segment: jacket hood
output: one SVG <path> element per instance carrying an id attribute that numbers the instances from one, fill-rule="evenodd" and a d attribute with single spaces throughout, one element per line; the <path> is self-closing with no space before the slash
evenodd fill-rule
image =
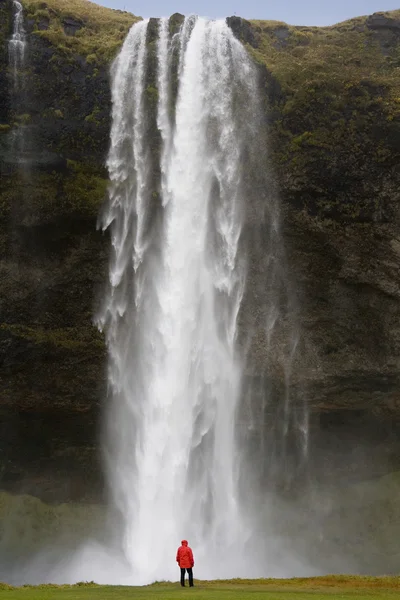
<path id="1" fill-rule="evenodd" d="M 182 540 L 181 542 L 182 546 L 186 546 L 188 545 L 188 541 L 186 540 Z"/>

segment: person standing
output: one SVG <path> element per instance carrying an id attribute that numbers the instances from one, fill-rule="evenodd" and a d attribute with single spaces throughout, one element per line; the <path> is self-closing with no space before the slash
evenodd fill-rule
<path id="1" fill-rule="evenodd" d="M 193 588 L 193 573 L 194 559 L 192 549 L 188 545 L 188 540 L 182 540 L 180 546 L 177 551 L 176 560 L 181 570 L 181 586 L 184 587 L 185 585 L 185 571 L 187 571 L 189 579 L 189 586 Z"/>

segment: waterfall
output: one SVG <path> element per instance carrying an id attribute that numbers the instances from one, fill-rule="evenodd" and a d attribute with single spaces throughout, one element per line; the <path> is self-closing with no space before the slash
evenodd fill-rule
<path id="1" fill-rule="evenodd" d="M 25 37 L 25 33 L 23 19 L 23 8 L 20 2 L 13 0 L 13 11 L 14 15 L 13 22 L 13 33 L 8 43 L 9 58 L 11 70 L 13 74 L 14 91 L 18 91 L 21 84 L 20 70 L 23 66 L 24 62 L 26 44 Z"/>
<path id="2" fill-rule="evenodd" d="M 258 110 L 256 73 L 244 50 L 225 22 L 189 17 L 171 40 L 168 19 L 158 21 L 157 62 L 157 105 L 154 118 L 150 113 L 145 99 L 149 88 L 148 20 L 133 26 L 112 68 L 113 120 L 108 166 L 110 175 L 110 201 L 101 225 L 110 228 L 112 248 L 109 291 L 98 323 L 106 332 L 109 360 L 110 407 L 107 413 L 108 428 L 107 465 L 114 502 L 123 518 L 123 548 L 136 582 L 147 582 L 160 577 L 176 578 L 173 555 L 181 537 L 187 537 L 195 548 L 199 561 L 198 576 L 233 576 L 246 573 L 251 561 L 237 555 L 246 535 L 238 501 L 238 473 L 236 468 L 235 417 L 241 389 L 241 360 L 236 348 L 237 323 L 245 282 L 245 260 L 240 251 L 243 210 L 242 167 L 245 148 L 251 137 L 252 112 Z M 156 120 L 160 141 L 157 191 L 153 190 L 151 155 L 156 153 L 146 132 L 152 118 Z M 175 69 L 178 79 L 177 98 L 172 97 L 171 73 Z M 178 65 L 174 64 L 174 47 L 179 53 Z M 243 108 L 240 116 L 235 108 L 240 104 Z M 156 207 L 153 196 L 160 198 Z"/>
<path id="3" fill-rule="evenodd" d="M 24 23 L 23 6 L 17 0 L 13 0 L 13 32 L 11 37 L 8 42 L 9 65 L 12 76 L 12 87 L 10 87 L 12 108 L 17 124 L 14 126 L 11 139 L 10 155 L 20 170 L 21 177 L 25 178 L 28 176 L 29 164 L 26 154 L 29 135 L 27 133 L 27 126 L 21 118 L 26 106 L 26 91 L 24 83 L 23 72 L 26 60 L 26 39 L 24 27 Z"/>
<path id="4" fill-rule="evenodd" d="M 69 582 L 92 579 L 100 583 L 139 584 L 179 578 L 174 556 L 181 539 L 187 538 L 195 553 L 195 577 L 202 579 L 303 575 L 308 572 L 291 547 L 294 533 L 288 532 L 289 546 L 275 533 L 274 523 L 285 523 L 296 511 L 286 511 L 278 492 L 281 479 L 290 483 L 292 468 L 286 469 L 292 455 L 288 442 L 295 437 L 301 447 L 297 454 L 303 461 L 307 447 L 306 411 L 295 411 L 291 381 L 298 344 L 293 305 L 280 228 L 279 205 L 269 174 L 264 107 L 257 70 L 225 21 L 213 21 L 191 16 L 178 25 L 174 19 L 146 20 L 134 24 L 112 66 L 112 125 L 107 163 L 110 179 L 109 198 L 98 225 L 110 234 L 111 250 L 108 284 L 96 322 L 105 335 L 108 353 L 108 394 L 104 418 L 104 455 L 110 496 L 108 517 L 103 529 L 68 557 L 63 548 L 49 547 L 22 572 L 14 573 L 15 580 Z M 269 381 L 274 377 L 282 383 L 276 399 Z"/>

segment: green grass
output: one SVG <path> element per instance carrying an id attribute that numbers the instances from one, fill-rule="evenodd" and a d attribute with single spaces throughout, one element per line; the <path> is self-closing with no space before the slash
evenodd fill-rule
<path id="1" fill-rule="evenodd" d="M 324 77 L 328 77 L 332 87 L 346 85 L 357 85 L 364 80 L 383 86 L 387 86 L 391 91 L 392 99 L 396 101 L 400 92 L 400 79 L 398 75 L 399 57 L 399 45 L 393 44 L 387 56 L 380 47 L 379 37 L 366 26 L 367 17 L 359 17 L 328 27 L 291 26 L 277 21 L 252 20 L 251 24 L 257 41 L 257 49 L 247 47 L 257 62 L 264 63 L 279 80 L 284 89 L 294 92 L 302 88 L 312 87 Z M 400 10 L 381 13 L 390 19 L 399 19 Z M 281 41 L 276 34 L 280 30 L 287 30 L 287 38 Z"/>
<path id="2" fill-rule="evenodd" d="M 115 56 L 123 42 L 128 31 L 133 24 L 140 19 L 128 12 L 106 8 L 86 0 L 48 0 L 44 2 L 40 0 L 21 0 L 26 13 L 26 17 L 34 22 L 34 34 L 47 40 L 54 46 L 63 51 L 65 55 L 76 54 L 88 57 L 89 62 L 108 62 Z M 65 34 L 63 23 L 65 18 L 72 18 L 82 26 L 74 36 Z M 45 21 L 48 25 L 48 29 L 41 30 L 37 26 Z"/>
<path id="3" fill-rule="evenodd" d="M 229 600 L 294 600 L 348 598 L 352 600 L 393 599 L 398 596 L 400 589 L 400 577 L 383 577 L 379 578 L 350 576 L 327 576 L 315 578 L 297 578 L 286 580 L 267 579 L 261 580 L 195 581 L 195 587 L 182 589 L 178 583 L 163 582 L 142 587 L 101 586 L 91 583 L 79 583 L 74 586 L 60 586 L 44 585 L 35 587 L 27 586 L 16 588 L 0 584 L 0 596 L 12 600 L 51 600 L 61 598 L 65 600 L 122 600 L 130 598 L 137 600 L 157 599 L 162 600 L 174 600 L 180 597 L 193 597 L 199 600 L 214 600 L 218 599 Z"/>

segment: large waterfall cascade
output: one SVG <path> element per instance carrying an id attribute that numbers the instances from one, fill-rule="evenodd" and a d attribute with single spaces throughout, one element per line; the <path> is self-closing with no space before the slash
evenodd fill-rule
<path id="1" fill-rule="evenodd" d="M 291 368 L 299 337 L 288 314 L 293 312 L 279 225 L 279 202 L 269 187 L 265 118 L 257 70 L 225 21 L 212 21 L 192 16 L 179 23 L 174 19 L 142 21 L 132 27 L 112 68 L 112 124 L 108 166 L 110 179 L 109 198 L 99 226 L 110 233 L 111 253 L 107 291 L 96 321 L 107 341 L 109 394 L 104 421 L 104 454 L 110 494 L 108 521 L 95 539 L 86 540 L 76 554 L 66 557 L 62 546 L 49 548 L 13 576 L 16 582 L 69 581 L 93 579 L 101 583 L 143 584 L 178 577 L 175 553 L 181 539 L 187 538 L 195 553 L 195 575 L 198 579 L 302 575 L 305 567 L 295 557 L 290 560 L 273 528 L 278 517 L 265 493 L 266 486 L 273 496 L 284 471 L 284 483 L 290 482 L 293 467 L 287 468 L 289 453 L 288 440 L 294 436 L 302 448 L 299 459 L 305 456 L 307 443 L 306 412 L 294 410 L 290 384 Z M 14 0 L 14 28 L 9 44 L 10 69 L 13 79 L 13 112 L 18 116 L 23 110 L 26 91 L 22 75 L 27 60 L 22 5 Z M 22 177 L 30 177 L 29 128 L 22 123 L 14 131 L 12 154 Z M 258 374 L 249 348 L 262 346 L 264 373 Z M 269 382 L 275 372 L 283 383 L 278 398 Z M 255 302 L 254 270 L 259 278 L 260 299 Z M 261 342 L 252 343 L 262 329 Z"/>
<path id="2" fill-rule="evenodd" d="M 106 461 L 113 504 L 120 518 L 124 554 L 136 583 L 176 578 L 174 551 L 181 538 L 187 538 L 196 551 L 197 577 L 265 576 L 264 545 L 254 527 L 254 515 L 248 519 L 243 494 L 239 493 L 242 464 L 235 427 L 242 391 L 243 354 L 238 351 L 238 318 L 246 283 L 246 255 L 243 228 L 246 205 L 246 180 L 251 179 L 252 157 L 256 152 L 261 114 L 256 71 L 242 46 L 225 22 L 188 17 L 173 36 L 168 19 L 159 19 L 156 43 L 149 44 L 149 20 L 134 24 L 112 68 L 113 120 L 108 165 L 110 177 L 110 200 L 102 218 L 101 228 L 110 230 L 112 249 L 108 291 L 97 323 L 105 330 L 109 356 Z"/>

